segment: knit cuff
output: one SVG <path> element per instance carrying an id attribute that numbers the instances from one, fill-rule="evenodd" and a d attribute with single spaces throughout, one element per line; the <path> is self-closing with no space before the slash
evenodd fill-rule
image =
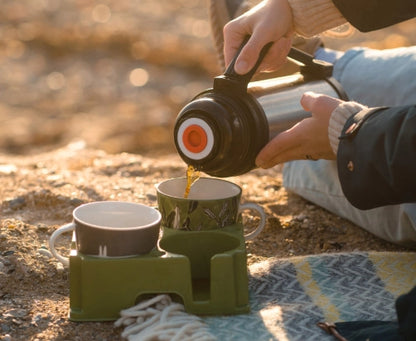
<path id="1" fill-rule="evenodd" d="M 330 119 L 328 129 L 328 134 L 331 147 L 335 155 L 337 155 L 338 148 L 339 142 L 339 137 L 346 122 L 349 117 L 362 110 L 367 108 L 367 107 L 355 102 L 344 102 L 339 105 L 332 113 Z"/>
<path id="2" fill-rule="evenodd" d="M 344 24 L 347 22 L 340 12 L 335 6 L 331 0 L 288 0 L 290 6 L 292 11 L 295 32 L 305 37 L 310 37 Z"/>

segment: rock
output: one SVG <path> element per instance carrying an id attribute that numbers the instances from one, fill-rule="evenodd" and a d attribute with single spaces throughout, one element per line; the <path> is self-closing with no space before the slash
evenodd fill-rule
<path id="1" fill-rule="evenodd" d="M 84 203 L 85 202 L 81 199 L 77 198 L 73 198 L 70 200 L 70 204 L 73 206 L 78 206 Z"/>
<path id="2" fill-rule="evenodd" d="M 1 164 L 0 167 L 0 174 L 9 175 L 15 173 L 17 171 L 17 167 L 13 164 Z"/>
<path id="3" fill-rule="evenodd" d="M 22 208 L 26 205 L 26 201 L 25 197 L 21 196 L 20 196 L 18 197 L 17 197 L 8 201 L 9 208 L 13 210 L 17 210 Z"/>
<path id="4" fill-rule="evenodd" d="M 281 187 L 282 186 L 275 185 L 271 184 L 273 185 L 268 185 L 264 187 L 264 190 L 269 190 L 278 191 Z"/>
<path id="5" fill-rule="evenodd" d="M 17 321 L 17 323 L 19 323 L 18 321 L 28 315 L 28 311 L 24 309 L 18 308 L 14 309 L 11 309 L 7 311 L 3 314 L 3 317 L 6 319 L 11 319 L 14 321 L 12 322 Z"/>
<path id="6" fill-rule="evenodd" d="M 297 221 L 302 222 L 308 217 L 303 213 L 300 214 L 295 217 L 295 218 Z"/>
<path id="7" fill-rule="evenodd" d="M 5 273 L 6 271 L 6 266 L 0 258 L 0 273 Z"/>
<path id="8" fill-rule="evenodd" d="M 56 269 L 59 274 L 62 274 L 64 271 L 65 270 L 63 264 L 59 262 L 57 263 L 56 264 Z"/>
<path id="9" fill-rule="evenodd" d="M 46 232 L 50 229 L 49 228 L 46 224 L 40 223 L 36 225 L 37 230 L 41 231 Z"/>
<path id="10" fill-rule="evenodd" d="M 52 258 L 53 256 L 51 252 L 47 249 L 45 247 L 41 247 L 37 252 L 39 252 L 37 253 L 48 258 Z"/>
<path id="11" fill-rule="evenodd" d="M 5 334 L 2 338 L 1 340 L 4 341 L 12 341 L 12 339 L 10 335 L 9 334 Z"/>
<path id="12" fill-rule="evenodd" d="M 11 327 L 7 324 L 3 323 L 1 324 L 0 325 L 1 332 L 2 331 L 6 333 L 11 331 Z"/>
<path id="13" fill-rule="evenodd" d="M 147 195 L 146 193 L 146 197 L 151 201 L 156 201 L 157 199 L 156 195 L 148 193 Z"/>

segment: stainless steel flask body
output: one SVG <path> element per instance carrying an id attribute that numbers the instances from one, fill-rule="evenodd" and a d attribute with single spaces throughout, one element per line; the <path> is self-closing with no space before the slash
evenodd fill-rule
<path id="1" fill-rule="evenodd" d="M 248 83 L 248 93 L 254 96 L 262 108 L 267 120 L 270 139 L 279 133 L 288 129 L 305 118 L 310 117 L 310 113 L 305 111 L 300 104 L 300 99 L 305 92 L 310 91 L 326 95 L 337 98 L 344 97 L 344 95 L 339 93 L 341 87 L 332 79 L 305 81 L 305 77 L 301 73 L 292 75 Z"/>
<path id="2" fill-rule="evenodd" d="M 301 96 L 308 91 L 312 91 L 343 99 L 347 99 L 341 87 L 331 76 L 333 66 L 314 61 L 312 57 L 294 49 L 296 57 L 301 57 L 303 64 L 310 64 L 300 68 L 302 72 L 294 75 L 264 80 L 248 83 L 268 49 L 267 45 L 263 50 L 255 67 L 246 75 L 237 75 L 234 71 L 234 64 L 239 52 L 224 74 L 214 78 L 213 88 L 200 93 L 180 111 L 177 117 L 174 129 L 174 140 L 178 153 L 185 162 L 212 176 L 223 177 L 239 175 L 247 172 L 255 167 L 255 159 L 259 151 L 277 134 L 288 129 L 298 122 L 310 116 L 310 113 L 304 111 L 300 103 Z"/>

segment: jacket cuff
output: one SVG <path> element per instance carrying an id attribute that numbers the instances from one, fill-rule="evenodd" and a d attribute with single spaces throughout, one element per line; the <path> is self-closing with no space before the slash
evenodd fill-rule
<path id="1" fill-rule="evenodd" d="M 333 151 L 336 156 L 337 154 L 339 142 L 339 138 L 346 123 L 347 119 L 358 112 L 363 110 L 367 108 L 367 107 L 360 104 L 356 102 L 344 102 L 337 106 L 337 107 L 332 113 L 330 119 L 328 129 L 328 135 L 330 144 Z"/>
<path id="2" fill-rule="evenodd" d="M 344 24 L 347 22 L 340 12 L 335 6 L 331 0 L 310 0 L 306 1 L 302 0 L 287 0 L 292 10 L 292 12 L 295 32 L 305 37 L 310 37 Z"/>

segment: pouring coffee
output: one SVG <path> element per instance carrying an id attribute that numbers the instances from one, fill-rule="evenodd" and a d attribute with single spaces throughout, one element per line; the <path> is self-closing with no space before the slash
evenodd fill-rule
<path id="1" fill-rule="evenodd" d="M 250 82 L 259 65 L 270 47 L 271 42 L 263 48 L 255 66 L 246 75 L 239 75 L 234 70 L 234 65 L 238 56 L 248 39 L 247 37 L 234 57 L 224 74 L 214 78 L 213 87 L 198 94 L 181 110 L 177 117 L 174 129 L 174 138 L 176 149 L 183 160 L 189 165 L 212 176 L 221 177 L 235 176 L 246 173 L 255 168 L 255 159 L 260 150 L 277 134 L 288 129 L 311 114 L 302 109 L 300 102 L 301 96 L 308 91 L 312 91 L 347 101 L 347 97 L 342 87 L 332 76 L 332 64 L 314 59 L 311 55 L 292 47 L 288 56 L 292 60 L 301 65 L 300 72 L 292 75 Z"/>

